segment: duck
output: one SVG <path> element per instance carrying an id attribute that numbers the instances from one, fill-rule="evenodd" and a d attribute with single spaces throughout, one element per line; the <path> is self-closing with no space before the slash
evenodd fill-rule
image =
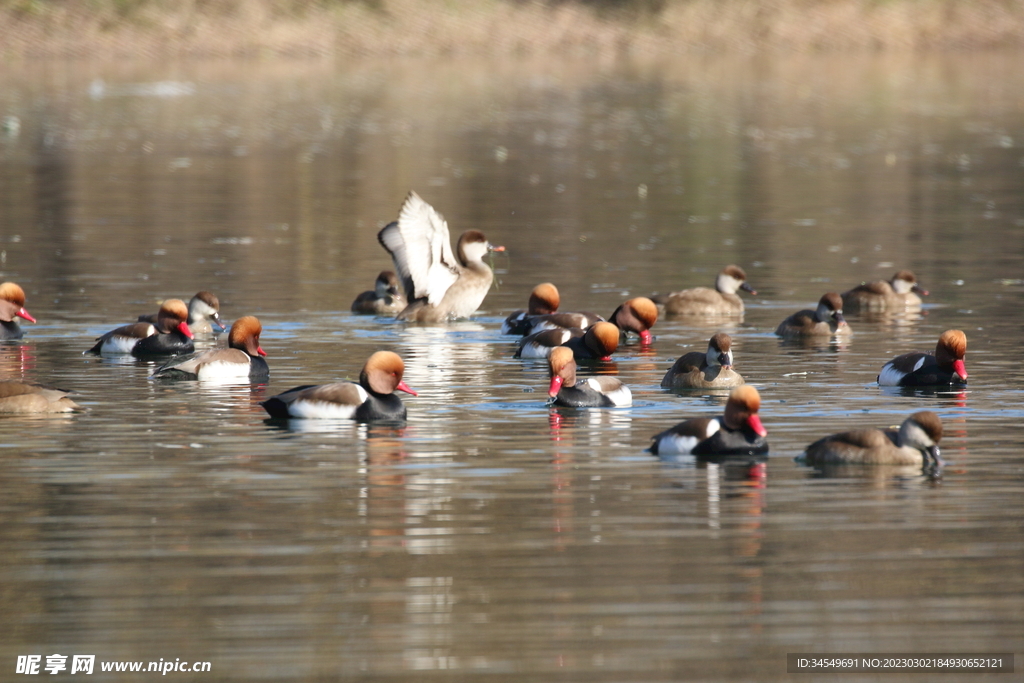
<path id="1" fill-rule="evenodd" d="M 706 353 L 695 351 L 687 353 L 680 357 L 668 371 L 661 382 L 662 387 L 668 389 L 688 389 L 692 388 L 705 389 L 733 388 L 745 384 L 745 379 L 731 368 L 734 364 L 731 335 L 721 332 L 710 337 Z"/>
<path id="2" fill-rule="evenodd" d="M 851 333 L 851 329 L 843 317 L 842 300 L 838 293 L 830 292 L 822 296 L 815 310 L 805 309 L 792 314 L 780 323 L 775 332 L 776 335 L 787 338 L 793 338 L 823 336 L 844 336 Z"/>
<path id="3" fill-rule="evenodd" d="M 898 430 L 866 428 L 839 433 L 822 438 L 807 447 L 802 459 L 810 465 L 841 463 L 873 465 L 927 466 L 932 464 L 938 467 L 940 450 L 938 445 L 942 437 L 943 429 L 941 420 L 935 412 L 919 410 L 905 419 Z"/>
<path id="4" fill-rule="evenodd" d="M 447 223 L 437 211 L 414 192 L 410 192 L 401 208 L 398 220 L 384 227 L 378 234 L 378 240 L 390 254 L 405 291 L 408 304 L 395 318 L 415 322 L 437 323 L 470 316 L 480 307 L 493 281 L 493 270 L 481 260 L 489 252 L 503 252 L 505 247 L 491 245 L 481 231 L 468 230 L 459 237 L 456 253 L 452 253 Z"/>
<path id="5" fill-rule="evenodd" d="M 527 317 L 521 327 L 523 336 L 528 336 L 545 330 L 564 329 L 586 329 L 599 322 L 606 322 L 605 318 L 595 313 L 585 311 L 559 312 Z"/>
<path id="6" fill-rule="evenodd" d="M 885 364 L 877 377 L 877 381 L 880 386 L 935 386 L 966 385 L 968 375 L 964 361 L 967 343 L 964 331 L 953 329 L 943 332 L 937 343 L 934 355 L 918 352 L 913 352 L 900 355 Z"/>
<path id="7" fill-rule="evenodd" d="M 365 291 L 358 295 L 351 305 L 351 312 L 359 314 L 382 315 L 395 315 L 401 312 L 406 306 L 406 300 L 400 289 L 400 283 L 394 271 L 384 270 L 377 275 L 374 290 Z"/>
<path id="8" fill-rule="evenodd" d="M 96 343 L 88 352 L 107 355 L 112 354 L 131 354 L 137 356 L 172 355 L 186 354 L 194 352 L 193 335 L 187 323 L 188 310 L 183 301 L 176 299 L 168 299 L 161 306 L 156 323 L 140 322 L 120 327 L 99 337 Z"/>
<path id="9" fill-rule="evenodd" d="M 545 282 L 535 286 L 531 292 L 526 310 L 518 310 L 509 315 L 502 324 L 501 333 L 524 335 L 532 325 L 531 317 L 556 313 L 560 304 L 560 296 L 557 288 L 553 283 Z"/>
<path id="10" fill-rule="evenodd" d="M 358 422 L 369 422 L 381 420 L 405 420 L 407 415 L 405 405 L 393 392 L 400 391 L 418 396 L 403 380 L 404 362 L 398 354 L 388 351 L 378 351 L 371 355 L 362 369 L 358 383 L 346 382 L 298 386 L 260 403 L 272 418 L 319 418 L 352 419 Z"/>
<path id="11" fill-rule="evenodd" d="M 611 354 L 617 350 L 621 332 L 619 328 L 613 324 L 605 321 L 601 321 L 592 325 L 585 330 L 561 328 L 547 329 L 531 334 L 523 339 L 514 355 L 515 358 L 547 358 L 556 347 L 565 346 L 572 350 L 576 360 L 591 359 L 606 361 L 611 360 Z"/>
<path id="12" fill-rule="evenodd" d="M 211 292 L 203 290 L 199 292 L 192 297 L 188 305 L 188 312 L 187 321 L 190 329 L 194 335 L 199 334 L 205 335 L 223 332 L 226 328 L 220 316 L 220 305 L 218 297 Z M 138 315 L 138 322 L 157 323 L 158 314 Z"/>
<path id="13" fill-rule="evenodd" d="M 621 334 L 625 337 L 631 332 L 638 335 L 642 345 L 649 345 L 653 338 L 650 331 L 658 319 L 658 310 L 656 304 L 650 299 L 646 297 L 636 297 L 628 300 L 615 309 L 608 321 L 621 329 Z"/>
<path id="14" fill-rule="evenodd" d="M 847 312 L 869 311 L 873 312 L 914 310 L 921 309 L 922 301 L 919 295 L 926 296 L 930 293 L 920 286 L 914 273 L 908 270 L 900 270 L 888 281 L 876 281 L 862 284 L 841 294 L 844 308 Z"/>
<path id="15" fill-rule="evenodd" d="M 62 413 L 82 410 L 83 409 L 67 396 L 73 392 L 44 385 L 13 380 L 0 381 L 0 414 L 55 413 Z"/>
<path id="16" fill-rule="evenodd" d="M 744 302 L 736 293 L 739 289 L 756 296 L 757 292 L 746 282 L 746 273 L 739 266 L 732 264 L 722 269 L 716 277 L 715 288 L 699 287 L 687 289 L 663 295 L 655 295 L 652 299 L 664 307 L 665 313 L 671 315 L 720 316 L 742 315 L 744 311 Z"/>
<path id="17" fill-rule="evenodd" d="M 35 323 L 36 319 L 25 309 L 25 294 L 23 289 L 14 282 L 5 282 L 0 285 L 0 340 L 14 340 L 23 338 L 24 333 L 15 318 L 20 318 Z"/>
<path id="18" fill-rule="evenodd" d="M 172 360 L 154 372 L 151 378 L 167 378 L 212 381 L 266 381 L 269 377 L 269 367 L 264 358 L 267 354 L 260 346 L 260 336 L 263 328 L 257 317 L 244 315 L 233 323 L 228 334 L 228 349 L 210 349 L 187 357 Z"/>
<path id="19" fill-rule="evenodd" d="M 549 394 L 553 404 L 570 407 L 620 407 L 632 405 L 632 395 L 630 389 L 617 378 L 609 376 L 599 376 L 577 381 L 576 374 L 577 366 L 572 349 L 565 346 L 560 346 L 553 349 L 548 359 L 550 376 Z"/>
<path id="20" fill-rule="evenodd" d="M 651 453 L 660 456 L 678 455 L 719 456 L 758 455 L 768 453 L 767 431 L 759 418 L 760 397 L 758 391 L 750 385 L 743 385 L 732 390 L 727 401 L 723 416 L 711 418 L 691 418 L 652 437 Z"/>

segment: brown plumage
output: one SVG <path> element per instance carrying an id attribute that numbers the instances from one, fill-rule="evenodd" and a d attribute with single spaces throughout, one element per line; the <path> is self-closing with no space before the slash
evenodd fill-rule
<path id="1" fill-rule="evenodd" d="M 554 284 L 545 282 L 535 286 L 531 292 L 528 302 L 528 310 L 518 310 L 509 315 L 503 323 L 501 333 L 506 334 L 525 334 L 532 324 L 531 317 L 556 313 L 560 304 L 560 296 L 557 288 Z"/>
<path id="2" fill-rule="evenodd" d="M 211 349 L 185 358 L 172 360 L 153 373 L 152 377 L 165 377 L 183 379 L 222 380 L 263 380 L 269 377 L 269 367 L 263 359 L 266 354 L 261 347 L 259 341 L 263 326 L 255 316 L 243 316 L 235 321 L 230 330 L 227 349 Z"/>
<path id="3" fill-rule="evenodd" d="M 879 465 L 918 465 L 939 464 L 939 444 L 943 433 L 942 423 L 938 415 L 930 411 L 920 411 L 907 418 L 898 430 L 858 429 L 832 435 L 816 441 L 806 448 L 804 459 L 811 464 L 845 463 Z"/>
<path id="4" fill-rule="evenodd" d="M 0 381 L 0 413 L 7 414 L 50 413 L 61 413 L 83 409 L 67 397 L 71 392 L 58 388 L 12 380 Z"/>
<path id="5" fill-rule="evenodd" d="M 351 305 L 352 312 L 361 314 L 384 315 L 394 315 L 402 311 L 406 305 L 406 299 L 400 288 L 400 283 L 395 273 L 389 270 L 384 270 L 379 273 L 376 279 L 374 290 L 365 291 L 358 295 Z"/>

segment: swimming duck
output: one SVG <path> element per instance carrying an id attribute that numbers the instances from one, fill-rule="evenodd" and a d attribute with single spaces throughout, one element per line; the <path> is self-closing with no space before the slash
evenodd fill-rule
<path id="1" fill-rule="evenodd" d="M 400 289 L 400 284 L 394 272 L 390 270 L 384 270 L 379 273 L 376 279 L 374 290 L 363 292 L 356 297 L 351 306 L 351 311 L 360 314 L 385 315 L 394 315 L 400 313 L 406 306 L 406 300 Z"/>
<path id="2" fill-rule="evenodd" d="M 208 291 L 201 291 L 192 297 L 188 305 L 188 314 L 187 321 L 192 334 L 206 334 L 223 332 L 226 328 L 220 317 L 220 307 L 219 300 L 216 295 Z M 138 315 L 138 322 L 156 323 L 159 314 Z"/>
<path id="3" fill-rule="evenodd" d="M 741 385 L 730 393 L 723 416 L 712 418 L 692 418 L 654 436 L 650 451 L 658 456 L 675 455 L 723 456 L 766 454 L 769 448 L 766 438 L 767 432 L 759 419 L 760 396 L 756 389 L 749 385 Z"/>
<path id="4" fill-rule="evenodd" d="M 788 338 L 835 335 L 840 336 L 848 335 L 851 331 L 843 316 L 842 299 L 837 293 L 830 292 L 822 296 L 815 310 L 805 309 L 792 314 L 779 324 L 775 332 L 776 335 Z"/>
<path id="5" fill-rule="evenodd" d="M 746 281 L 746 274 L 738 265 L 727 265 L 716 277 L 715 288 L 697 287 L 652 297 L 654 301 L 664 306 L 665 314 L 674 315 L 720 316 L 741 315 L 744 311 L 744 302 L 735 292 L 742 290 L 754 295 L 758 294 Z"/>
<path id="6" fill-rule="evenodd" d="M 696 351 L 687 353 L 680 357 L 668 371 L 661 382 L 662 388 L 675 389 L 683 389 L 696 388 L 703 389 L 736 387 L 745 383 L 744 378 L 732 369 L 733 364 L 732 341 L 727 333 L 717 333 L 710 338 L 706 354 Z"/>
<path id="7" fill-rule="evenodd" d="M 549 367 L 550 377 L 549 394 L 554 404 L 571 407 L 605 407 L 628 406 L 632 403 L 631 391 L 618 378 L 607 376 L 599 376 L 577 381 L 576 375 L 577 367 L 572 349 L 564 346 L 554 348 L 549 357 Z"/>
<path id="8" fill-rule="evenodd" d="M 153 373 L 152 378 L 164 377 L 168 378 L 213 381 L 263 381 L 269 378 L 269 367 L 264 358 L 266 354 L 258 342 L 263 329 L 260 322 L 255 316 L 244 316 L 233 323 L 229 332 L 227 349 L 210 349 L 188 357 L 172 360 Z"/>
<path id="9" fill-rule="evenodd" d="M 640 338 L 641 345 L 649 345 L 652 340 L 651 329 L 658 320 L 658 312 L 656 304 L 650 299 L 646 297 L 636 297 L 628 300 L 615 309 L 608 321 L 620 328 L 622 334 L 627 335 L 631 332 L 636 333 Z"/>
<path id="10" fill-rule="evenodd" d="M 876 380 L 880 386 L 935 386 L 966 385 L 968 376 L 964 361 L 967 345 L 966 334 L 960 330 L 947 330 L 939 338 L 934 355 L 918 352 L 914 352 L 901 355 L 884 364 Z"/>
<path id="11" fill-rule="evenodd" d="M 887 311 L 915 310 L 921 307 L 922 301 L 919 295 L 928 295 L 928 291 L 922 288 L 918 283 L 915 274 L 908 270 L 900 270 L 888 281 L 878 281 L 862 284 L 841 294 L 844 309 L 848 312 L 869 311 L 874 312 Z"/>
<path id="12" fill-rule="evenodd" d="M 846 463 L 881 465 L 938 465 L 940 452 L 938 444 L 942 437 L 943 429 L 939 416 L 932 411 L 919 411 L 908 417 L 898 430 L 860 429 L 834 434 L 816 441 L 807 447 L 803 459 L 809 464 Z"/>
<path id="13" fill-rule="evenodd" d="M 156 323 L 139 322 L 121 327 L 102 335 L 88 352 L 104 354 L 131 354 L 137 356 L 170 355 L 186 354 L 194 351 L 193 335 L 187 323 L 188 311 L 183 301 L 176 299 L 168 299 L 161 306 Z"/>
<path id="14" fill-rule="evenodd" d="M 400 391 L 417 395 L 402 379 L 404 372 L 404 363 L 397 354 L 387 351 L 378 351 L 370 356 L 360 374 L 359 383 L 342 382 L 319 385 L 306 385 L 293 388 L 261 403 L 272 418 L 320 418 L 353 419 L 359 422 L 369 422 L 379 420 L 405 420 L 407 408 L 393 392 Z"/>

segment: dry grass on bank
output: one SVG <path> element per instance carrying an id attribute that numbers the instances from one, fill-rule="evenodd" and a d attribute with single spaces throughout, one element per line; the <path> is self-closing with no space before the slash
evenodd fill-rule
<path id="1" fill-rule="evenodd" d="M 135 0 L 0 0 L 0 55 L 3 59 L 68 57 L 115 58 L 277 57 L 422 56 L 454 55 L 665 54 L 699 51 L 782 51 L 964 49 L 1024 46 L 1024 0 L 659 0 L 656 11 L 624 12 L 599 11 L 575 2 L 550 3 L 528 0 L 370 0 L 363 2 L 336 0 Z"/>

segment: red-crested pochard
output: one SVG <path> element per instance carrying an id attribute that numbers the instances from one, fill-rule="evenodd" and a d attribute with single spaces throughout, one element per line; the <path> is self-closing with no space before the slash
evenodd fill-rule
<path id="1" fill-rule="evenodd" d="M 390 270 L 384 270 L 379 273 L 376 279 L 374 290 L 363 292 L 356 297 L 351 306 L 351 311 L 360 314 L 383 315 L 396 315 L 406 308 L 406 301 L 396 274 Z"/>
<path id="2" fill-rule="evenodd" d="M 730 392 L 723 416 L 712 418 L 692 418 L 654 436 L 650 451 L 656 455 L 686 455 L 719 456 L 764 454 L 768 452 L 767 433 L 759 418 L 760 396 L 756 389 L 749 385 L 743 385 Z"/>
<path id="3" fill-rule="evenodd" d="M 822 296 L 815 310 L 805 309 L 792 314 L 779 324 L 775 332 L 776 335 L 788 338 L 837 335 L 844 336 L 851 333 L 851 329 L 843 317 L 842 300 L 838 293 L 830 292 Z"/>
<path id="4" fill-rule="evenodd" d="M 964 361 L 967 345 L 966 334 L 960 330 L 947 330 L 939 338 L 934 355 L 918 352 L 914 352 L 900 355 L 885 364 L 877 377 L 877 381 L 880 386 L 942 386 L 966 384 L 968 375 Z"/>
<path id="5" fill-rule="evenodd" d="M 746 282 L 746 273 L 737 265 L 727 265 L 716 277 L 715 288 L 697 287 L 652 297 L 656 303 L 663 305 L 666 313 L 672 315 L 721 316 L 738 315 L 744 313 L 744 303 L 736 293 L 740 289 L 754 295 L 758 294 Z"/>
<path id="6" fill-rule="evenodd" d="M 479 308 L 493 281 L 493 271 L 481 260 L 489 251 L 504 251 L 504 247 L 496 247 L 490 244 L 482 233 L 476 230 L 465 231 L 458 240 L 456 256 L 451 250 L 448 226 L 444 218 L 414 192 L 410 192 L 401 209 L 398 220 L 386 226 L 378 234 L 379 241 L 391 255 L 409 303 L 396 317 L 403 320 L 433 323 L 468 317 Z"/>
<path id="7" fill-rule="evenodd" d="M 187 320 L 190 331 L 194 334 L 206 334 L 223 332 L 226 327 L 220 318 L 220 305 L 218 297 L 210 291 L 200 291 L 192 297 L 188 305 L 188 315 Z M 137 321 L 142 322 L 157 323 L 159 313 L 146 315 L 140 315 Z"/>
<path id="8" fill-rule="evenodd" d="M 553 314 L 557 311 L 560 304 L 560 297 L 557 288 L 554 284 L 545 282 L 535 286 L 531 292 L 528 303 L 528 310 L 518 310 L 509 315 L 503 323 L 501 333 L 522 335 L 526 333 L 532 325 L 530 318 L 537 316 Z"/>
<path id="9" fill-rule="evenodd" d="M 544 358 L 549 357 L 553 349 L 560 346 L 566 346 L 572 350 L 576 360 L 586 359 L 611 360 L 610 355 L 617 350 L 621 332 L 618 327 L 608 322 L 597 322 L 585 330 L 560 328 L 548 329 L 529 335 L 523 339 L 514 355 L 515 358 Z"/>
<path id="10" fill-rule="evenodd" d="M 83 409 L 67 397 L 71 392 L 62 389 L 36 384 L 12 380 L 0 381 L 0 414 L 50 413 L 62 413 Z"/>
<path id="11" fill-rule="evenodd" d="M 619 327 L 624 335 L 630 332 L 636 333 L 640 338 L 641 344 L 646 345 L 651 344 L 652 338 L 650 330 L 658 320 L 658 312 L 656 304 L 650 299 L 646 297 L 637 297 L 628 300 L 615 309 L 609 318 L 609 322 Z"/>
<path id="12" fill-rule="evenodd" d="M 0 339 L 7 340 L 21 339 L 24 333 L 15 319 L 19 317 L 34 323 L 36 319 L 25 309 L 25 293 L 20 286 L 12 282 L 5 282 L 0 285 Z"/>
<path id="13" fill-rule="evenodd" d="M 608 407 L 629 406 L 632 402 L 631 391 L 619 379 L 608 376 L 600 376 L 577 381 L 576 375 L 577 367 L 572 349 L 564 346 L 554 348 L 549 357 L 550 384 L 548 393 L 554 404 L 571 407 Z"/>
<path id="14" fill-rule="evenodd" d="M 269 378 L 269 367 L 264 358 L 266 354 L 260 346 L 260 336 L 263 330 L 260 322 L 255 316 L 245 316 L 233 322 L 228 337 L 228 349 L 210 349 L 185 358 L 172 360 L 154 372 L 152 377 L 209 381 L 263 381 Z"/>
<path id="15" fill-rule="evenodd" d="M 188 310 L 183 301 L 176 299 L 169 299 L 162 303 L 156 324 L 140 322 L 124 326 L 111 331 L 98 338 L 97 343 L 87 352 L 105 354 L 131 354 L 137 356 L 176 355 L 194 352 L 193 335 L 187 323 Z"/>
<path id="16" fill-rule="evenodd" d="M 661 382 L 662 388 L 675 389 L 697 388 L 701 389 L 737 387 L 745 383 L 744 378 L 732 369 L 733 364 L 732 339 L 727 333 L 716 333 L 709 341 L 706 353 L 696 351 L 687 353 L 680 357 L 668 371 Z"/>
<path id="17" fill-rule="evenodd" d="M 808 446 L 802 459 L 810 464 L 844 463 L 878 465 L 939 465 L 940 450 L 938 444 L 942 437 L 943 429 L 939 416 L 932 411 L 921 411 L 913 414 L 904 421 L 898 430 L 866 428 L 835 434 L 821 439 Z"/>
<path id="18" fill-rule="evenodd" d="M 876 281 L 862 284 L 841 294 L 845 312 L 869 311 L 873 312 L 890 311 L 917 310 L 922 306 L 920 295 L 928 296 L 928 291 L 919 286 L 915 274 L 908 270 L 901 270 L 894 275 L 890 281 Z"/>
<path id="19" fill-rule="evenodd" d="M 344 382 L 296 387 L 260 403 L 273 418 L 306 418 L 353 419 L 359 422 L 368 422 L 380 420 L 405 420 L 407 408 L 393 392 L 401 391 L 417 396 L 416 392 L 406 385 L 402 379 L 404 372 L 404 363 L 397 354 L 387 351 L 378 351 L 368 359 L 360 374 L 359 383 Z"/>

